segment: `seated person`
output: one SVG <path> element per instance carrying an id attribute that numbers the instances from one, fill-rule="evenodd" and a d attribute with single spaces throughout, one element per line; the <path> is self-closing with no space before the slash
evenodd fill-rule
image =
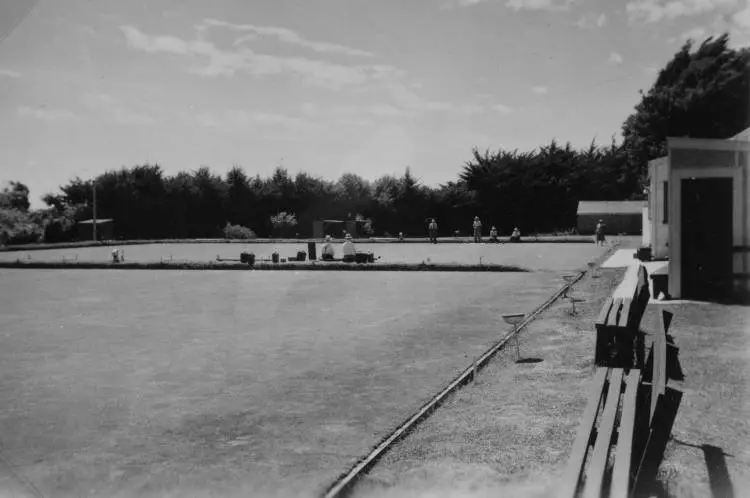
<path id="1" fill-rule="evenodd" d="M 112 262 L 115 263 L 120 263 L 125 261 L 124 258 L 124 250 L 120 248 L 116 248 L 111 251 L 112 258 Z"/>
<path id="2" fill-rule="evenodd" d="M 520 242 L 521 237 L 520 230 L 516 227 L 515 227 L 512 233 L 510 238 L 511 242 Z"/>
<path id="3" fill-rule="evenodd" d="M 495 226 L 492 226 L 490 232 L 490 242 L 498 243 L 498 232 Z"/>
<path id="4" fill-rule="evenodd" d="M 343 257 L 343 262 L 355 262 L 356 249 L 353 243 L 351 235 L 347 234 L 345 238 L 345 241 L 342 247 Z"/>
<path id="5" fill-rule="evenodd" d="M 321 254 L 322 260 L 327 261 L 331 261 L 334 259 L 335 251 L 333 246 L 331 236 L 327 234 L 325 238 L 325 243 L 322 249 L 322 253 Z"/>

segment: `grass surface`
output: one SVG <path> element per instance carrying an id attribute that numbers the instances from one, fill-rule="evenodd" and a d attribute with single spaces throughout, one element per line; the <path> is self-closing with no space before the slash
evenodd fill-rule
<path id="1" fill-rule="evenodd" d="M 682 393 L 682 397 L 662 463 L 657 476 L 658 482 L 651 488 L 654 494 L 671 498 L 726 497 L 750 497 L 750 306 L 697 303 L 652 306 L 643 322 L 650 330 L 654 330 L 659 308 L 675 313 L 669 332 L 679 350 L 679 361 L 684 377 L 683 381 L 670 380 L 668 385 Z"/>
<path id="2" fill-rule="evenodd" d="M 562 284 L 559 272 L 489 274 L 397 273 L 180 272 L 0 270 L 0 452 L 17 474 L 33 483 L 45 496 L 211 496 L 309 496 L 314 495 L 445 384 L 506 330 L 500 314 L 530 311 Z M 5 466 L 0 466 L 0 490 L 19 488 L 21 479 Z"/>
<path id="3" fill-rule="evenodd" d="M 0 252 L 7 251 L 31 251 L 58 248 L 80 248 L 84 247 L 151 244 L 195 244 L 199 243 L 222 244 L 305 244 L 309 241 L 315 240 L 321 244 L 323 239 L 284 239 L 258 238 L 249 240 L 227 239 L 152 239 L 120 241 L 116 240 L 98 241 L 82 241 L 74 242 L 25 244 L 4 246 L 0 246 Z M 524 242 L 531 243 L 587 243 L 592 241 L 593 235 L 532 235 L 523 237 Z M 428 237 L 398 239 L 394 238 L 375 237 L 371 238 L 355 239 L 355 243 L 359 241 L 378 244 L 389 243 L 427 243 Z M 472 237 L 440 237 L 439 242 L 448 244 L 473 242 Z M 499 237 L 503 241 L 507 241 L 507 237 Z M 343 242 L 343 239 L 336 239 L 337 242 Z"/>
<path id="4" fill-rule="evenodd" d="M 247 264 L 226 261 L 198 262 L 165 261 L 161 262 L 131 262 L 117 263 L 85 261 L 58 261 L 21 260 L 17 261 L 0 261 L 0 268 L 19 269 L 46 269 L 139 270 L 214 270 L 225 271 L 229 270 L 248 271 L 367 271 L 371 272 L 380 271 L 463 272 L 524 272 L 529 271 L 521 267 L 496 264 L 484 264 L 428 263 L 389 263 L 377 262 L 364 264 L 336 262 L 282 262 L 277 264 L 264 262 L 255 264 L 251 267 Z"/>
<path id="5" fill-rule="evenodd" d="M 356 244 L 357 251 L 372 252 L 381 257 L 381 263 L 405 263 L 418 264 L 424 261 L 440 264 L 498 264 L 528 268 L 534 270 L 558 270 L 563 271 L 585 268 L 586 262 L 595 259 L 603 250 L 592 243 L 570 244 L 537 243 L 529 244 Z M 307 244 L 253 244 L 153 244 L 128 246 L 124 249 L 126 262 L 158 262 L 162 260 L 207 262 L 216 260 L 217 255 L 223 258 L 239 258 L 240 252 L 254 252 L 258 258 L 270 258 L 273 251 L 278 250 L 281 257 L 296 256 L 297 251 L 307 251 Z M 111 247 L 86 247 L 73 249 L 57 249 L 0 253 L 0 261 L 30 260 L 35 261 L 56 261 L 69 260 L 107 262 L 111 260 Z M 337 253 L 341 255 L 341 248 L 337 247 Z"/>
<path id="6" fill-rule="evenodd" d="M 533 362 L 516 363 L 515 348 L 511 347 L 501 353 L 479 376 L 478 382 L 463 389 L 382 459 L 356 489 L 356 497 L 449 496 L 488 496 L 553 497 L 555 481 L 563 471 L 586 401 L 586 393 L 593 371 L 594 332 L 593 322 L 602 304 L 624 272 L 621 268 L 598 271 L 599 278 L 586 278 L 575 285 L 573 296 L 584 301 L 576 303 L 577 315 L 570 315 L 570 302 L 558 301 L 521 332 L 519 346 L 521 357 Z"/>
<path id="7" fill-rule="evenodd" d="M 576 296 L 586 300 L 576 305 L 578 313 L 574 318 L 566 310 L 570 305 L 562 302 L 551 308 L 521 334 L 520 348 L 522 357 L 543 361 L 517 364 L 513 347 L 502 354 L 479 377 L 479 382 L 464 389 L 382 459 L 356 489 L 357 498 L 420 496 L 445 497 L 451 496 L 472 497 L 496 496 L 553 497 L 568 459 L 593 375 L 594 321 L 603 302 L 623 275 L 624 269 L 598 270 L 599 278 L 586 278 L 576 285 Z M 645 495 L 663 498 L 750 497 L 750 314 L 750 306 L 699 303 L 651 304 L 641 326 L 650 336 L 657 328 L 655 321 L 661 308 L 675 313 L 670 332 L 678 349 L 679 367 L 670 371 L 684 374 L 684 380 L 673 374 L 667 386 L 683 394 L 670 435 L 653 481 L 647 482 Z"/>

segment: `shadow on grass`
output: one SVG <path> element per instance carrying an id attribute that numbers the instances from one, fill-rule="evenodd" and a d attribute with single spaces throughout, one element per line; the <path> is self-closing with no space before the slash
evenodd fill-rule
<path id="1" fill-rule="evenodd" d="M 648 438 L 647 445 L 642 459 L 633 497 L 648 497 L 655 496 L 661 498 L 669 497 L 665 484 L 657 479 L 658 470 L 663 460 L 667 444 L 669 440 L 683 394 L 681 391 L 667 387 L 665 393 L 657 405 L 653 427 Z"/>
<path id="2" fill-rule="evenodd" d="M 517 360 L 516 361 L 517 364 L 533 364 L 542 362 L 544 360 L 540 358 L 521 358 Z"/>
<path id="3" fill-rule="evenodd" d="M 703 452 L 708 472 L 711 491 L 713 498 L 734 498 L 735 494 L 727 466 L 725 457 L 733 457 L 733 455 L 727 454 L 720 448 L 716 446 L 707 444 L 698 445 L 671 438 L 675 444 L 699 449 Z"/>
<path id="4" fill-rule="evenodd" d="M 667 333 L 666 369 L 667 379 L 672 380 L 681 381 L 685 380 L 684 372 L 682 369 L 679 357 L 679 347 L 677 347 L 673 336 Z M 647 358 L 645 368 L 643 372 L 643 381 L 647 382 L 651 382 L 651 378 L 653 369 L 653 352 L 650 351 Z M 645 335 L 645 332 L 641 331 L 641 335 Z"/>

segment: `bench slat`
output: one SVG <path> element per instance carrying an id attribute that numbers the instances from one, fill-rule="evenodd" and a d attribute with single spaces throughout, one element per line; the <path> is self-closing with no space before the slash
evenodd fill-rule
<path id="1" fill-rule="evenodd" d="M 603 481 L 609 454 L 622 384 L 623 370 L 619 368 L 612 368 L 611 373 L 608 393 L 597 436 L 584 488 L 584 498 L 601 498 Z"/>
<path id="2" fill-rule="evenodd" d="M 606 325 L 608 316 L 614 300 L 610 297 L 605 302 L 595 323 L 598 325 Z"/>
<path id="3" fill-rule="evenodd" d="M 604 390 L 607 372 L 607 368 L 599 367 L 597 370 L 587 398 L 587 404 L 581 420 L 566 471 L 560 489 L 561 493 L 557 495 L 562 498 L 575 498 L 592 433 Z"/>
<path id="4" fill-rule="evenodd" d="M 607 327 L 617 327 L 618 321 L 623 303 L 622 298 L 614 298 L 612 308 L 610 312 L 606 323 Z"/>
<path id="5" fill-rule="evenodd" d="M 630 320 L 630 315 L 632 307 L 633 301 L 629 299 L 622 299 L 622 306 L 620 314 L 618 318 L 617 326 L 621 328 L 627 328 Z"/>
<path id="6" fill-rule="evenodd" d="M 626 387 L 622 407 L 622 412 L 618 434 L 614 468 L 609 498 L 628 498 L 631 482 L 631 475 L 633 452 L 633 446 L 638 388 L 640 381 L 641 373 L 639 369 L 631 369 L 626 378 Z"/>
<path id="7" fill-rule="evenodd" d="M 650 416 L 650 422 L 653 422 L 657 404 L 659 397 L 665 394 L 666 390 L 666 379 L 667 345 L 667 329 L 671 320 L 671 313 L 662 309 L 657 319 L 657 330 L 654 335 L 653 354 L 653 363 L 652 386 Z"/>

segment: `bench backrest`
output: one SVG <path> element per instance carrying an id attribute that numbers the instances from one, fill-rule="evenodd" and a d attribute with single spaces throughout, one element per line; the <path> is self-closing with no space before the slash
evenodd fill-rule
<path id="1" fill-rule="evenodd" d="M 642 318 L 651 296 L 648 281 L 648 273 L 642 264 L 637 270 L 636 278 L 622 284 L 627 287 L 623 290 L 618 292 L 606 300 L 595 323 L 599 326 L 626 328 L 637 330 L 640 326 Z"/>
<path id="2" fill-rule="evenodd" d="M 637 283 L 629 309 L 627 326 L 636 330 L 640 327 L 640 323 L 651 296 L 649 288 L 649 283 L 648 274 L 645 266 L 640 265 L 638 269 Z"/>
<path id="3" fill-rule="evenodd" d="M 667 373 L 667 334 L 674 314 L 662 309 L 657 318 L 656 329 L 654 333 L 653 350 L 652 356 L 653 360 L 652 385 L 650 414 L 649 421 L 653 422 L 658 400 L 666 393 Z"/>

